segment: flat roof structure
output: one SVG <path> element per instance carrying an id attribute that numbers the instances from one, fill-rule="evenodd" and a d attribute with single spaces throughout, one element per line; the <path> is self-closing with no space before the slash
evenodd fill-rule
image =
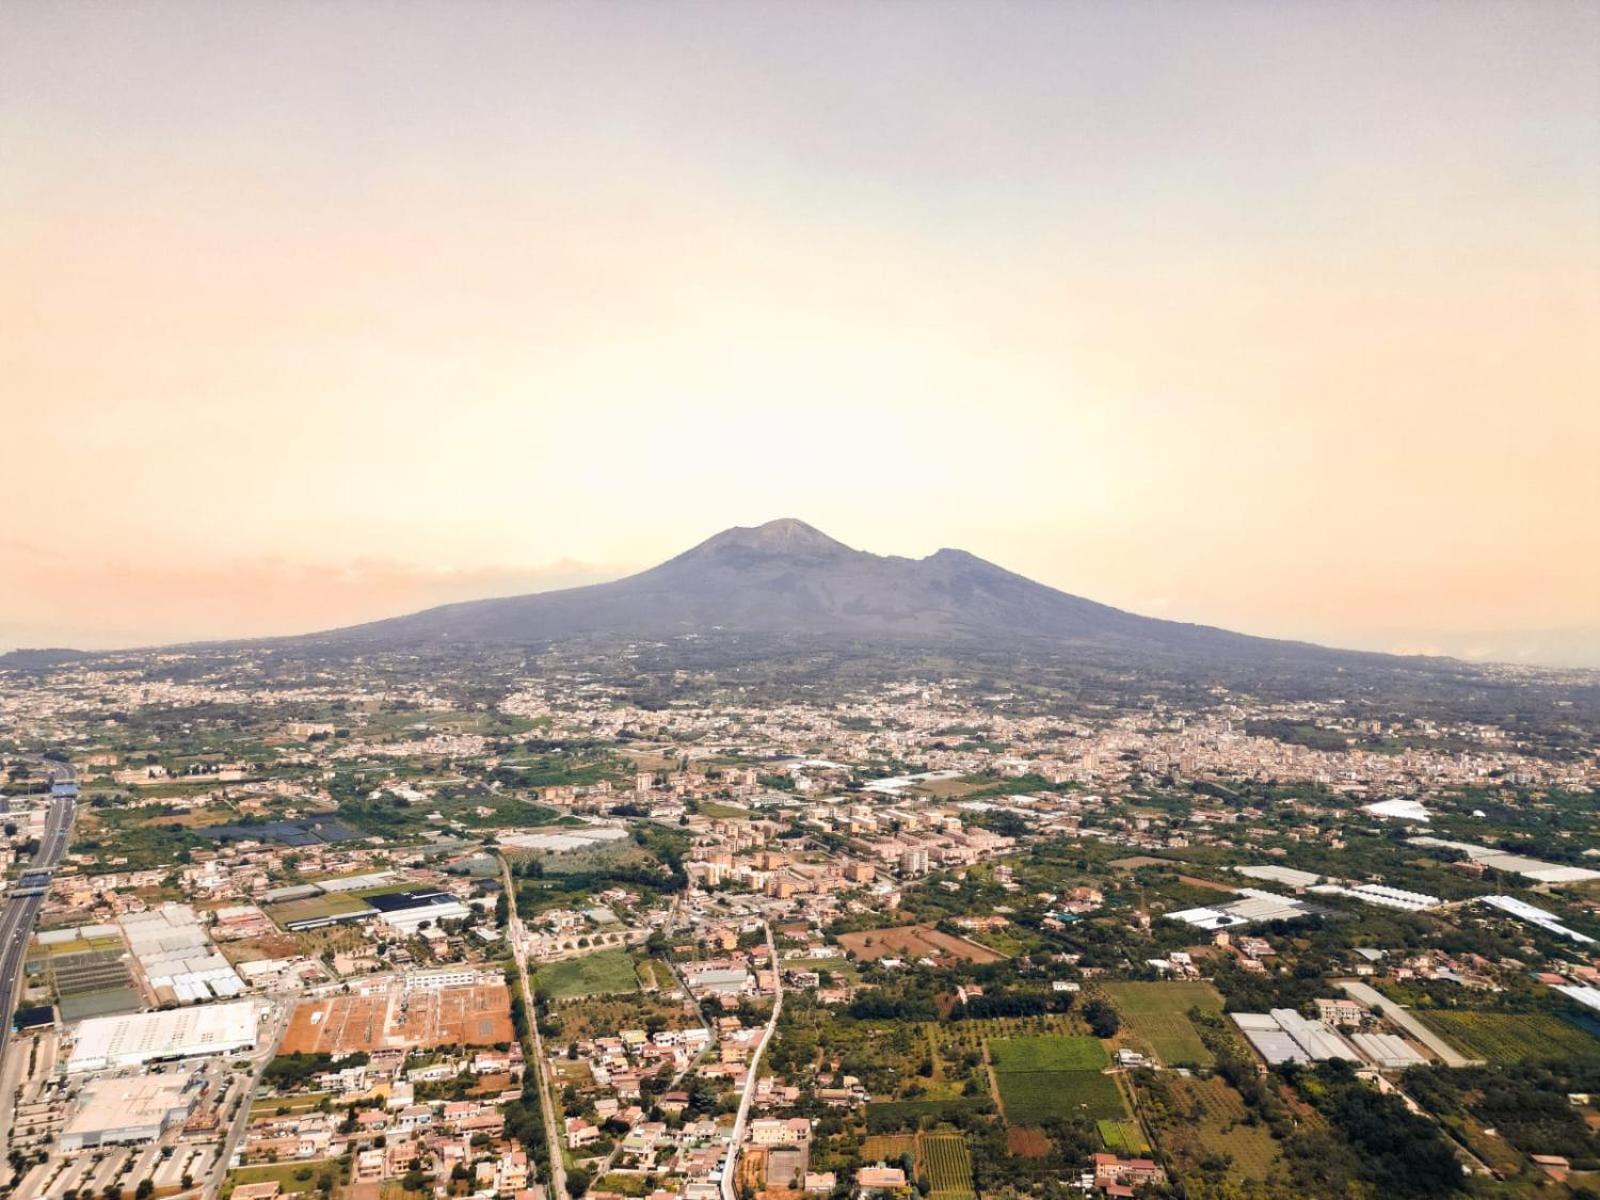
<path id="1" fill-rule="evenodd" d="M 66 1120 L 59 1141 L 63 1150 L 74 1151 L 105 1144 L 149 1141 L 158 1138 L 172 1123 L 186 1119 L 194 1103 L 193 1075 L 185 1072 L 98 1079 L 85 1083 L 76 1108 Z"/>
<path id="2" fill-rule="evenodd" d="M 254 1047 L 258 1033 L 259 1013 L 256 1001 L 246 1000 L 180 1009 L 86 1019 L 80 1026 L 64 1071 L 71 1074 L 142 1065 L 148 1062 L 226 1053 Z"/>

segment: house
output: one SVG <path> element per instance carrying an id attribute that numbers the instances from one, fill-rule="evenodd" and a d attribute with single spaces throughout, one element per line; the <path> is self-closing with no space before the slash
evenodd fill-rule
<path id="1" fill-rule="evenodd" d="M 1098 1153 L 1093 1156 L 1094 1185 L 1113 1195 L 1132 1194 L 1132 1190 L 1153 1183 L 1158 1184 L 1166 1182 L 1165 1171 L 1152 1160 L 1144 1158 L 1124 1160 L 1113 1154 Z"/>
<path id="2" fill-rule="evenodd" d="M 902 1169 L 882 1166 L 862 1167 L 857 1173 L 857 1184 L 863 1192 L 886 1191 L 894 1191 L 906 1187 L 906 1175 Z"/>
<path id="3" fill-rule="evenodd" d="M 581 1117 L 569 1117 L 564 1124 L 568 1149 L 576 1149 L 591 1142 L 598 1140 L 601 1132 L 598 1127 L 591 1125 Z"/>

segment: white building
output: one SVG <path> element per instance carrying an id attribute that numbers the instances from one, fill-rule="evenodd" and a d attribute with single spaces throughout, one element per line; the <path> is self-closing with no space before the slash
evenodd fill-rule
<path id="1" fill-rule="evenodd" d="M 103 1078 L 85 1083 L 75 1109 L 64 1122 L 59 1146 L 65 1151 L 77 1151 L 105 1144 L 151 1141 L 159 1137 L 172 1125 L 186 1120 L 195 1100 L 194 1079 L 187 1071 L 129 1078 Z"/>
<path id="2" fill-rule="evenodd" d="M 64 1069 L 69 1074 L 143 1065 L 149 1062 L 228 1053 L 255 1047 L 258 1032 L 259 1012 L 255 1001 L 248 1000 L 180 1009 L 83 1020 Z"/>

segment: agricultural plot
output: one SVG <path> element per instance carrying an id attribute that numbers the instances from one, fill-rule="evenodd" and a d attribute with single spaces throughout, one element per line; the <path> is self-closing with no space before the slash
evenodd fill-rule
<path id="1" fill-rule="evenodd" d="M 1097 1128 L 1102 1141 L 1108 1151 L 1119 1154 L 1142 1156 L 1149 1153 L 1150 1147 L 1137 1122 L 1129 1119 L 1116 1120 L 1102 1119 L 1097 1122 Z"/>
<path id="2" fill-rule="evenodd" d="M 1194 1169 L 1198 1163 L 1221 1148 L 1231 1157 L 1230 1176 L 1258 1182 L 1265 1181 L 1279 1162 L 1278 1146 L 1265 1125 L 1244 1123 L 1246 1110 L 1242 1097 L 1219 1077 L 1201 1079 L 1163 1073 L 1162 1082 L 1166 1095 L 1156 1134 L 1162 1148 L 1187 1169 Z"/>
<path id="3" fill-rule="evenodd" d="M 50 954 L 49 964 L 63 1022 L 134 1011 L 143 1003 L 119 950 L 104 949 L 63 954 Z"/>
<path id="4" fill-rule="evenodd" d="M 1187 1014 L 1193 1007 L 1214 1013 L 1221 1013 L 1221 999 L 1210 985 L 1202 982 L 1123 982 L 1104 984 L 1104 991 L 1124 1020 L 1131 1040 L 1152 1051 L 1164 1065 L 1213 1066 L 1216 1059 L 1201 1040 Z"/>
<path id="5" fill-rule="evenodd" d="M 1059 1071 L 1098 1071 L 1109 1065 L 1109 1055 L 1099 1040 L 1090 1036 L 1052 1034 L 1048 1035 L 990 1039 L 988 1045 L 996 1072 Z"/>
<path id="6" fill-rule="evenodd" d="M 936 1022 L 925 1024 L 935 1040 L 939 1054 L 947 1060 L 959 1059 L 972 1051 L 984 1051 L 986 1045 L 1001 1039 L 1029 1037 L 1051 1034 L 1069 1034 L 1081 1031 L 1083 1025 L 1067 1014 L 1045 1014 L 1041 1016 Z"/>
<path id="7" fill-rule="evenodd" d="M 922 1157 L 933 1200 L 973 1200 L 974 1195 L 971 1171 L 971 1160 L 965 1137 L 960 1134 L 927 1134 L 922 1137 Z"/>
<path id="8" fill-rule="evenodd" d="M 986 963 L 1000 961 L 1005 955 L 968 939 L 943 933 L 929 923 L 888 929 L 869 930 L 841 935 L 837 941 L 859 961 L 869 962 L 885 957 L 916 959 L 952 960 Z"/>
<path id="9" fill-rule="evenodd" d="M 638 978 L 632 957 L 625 950 L 613 949 L 549 964 L 538 969 L 533 978 L 535 990 L 557 1000 L 594 995 L 633 992 L 638 990 Z"/>
<path id="10" fill-rule="evenodd" d="M 1042 1129 L 1014 1125 L 1007 1128 L 1007 1150 L 1013 1155 L 1029 1158 L 1044 1158 L 1050 1153 L 1050 1141 Z"/>
<path id="11" fill-rule="evenodd" d="M 1040 1124 L 1053 1118 L 1081 1116 L 1094 1120 L 1124 1118 L 1127 1114 L 1121 1094 L 1112 1078 L 1097 1071 L 1071 1070 L 1067 1071 L 1020 1071 L 996 1072 L 1001 1106 L 1008 1123 L 1023 1125 Z"/>
<path id="12" fill-rule="evenodd" d="M 916 1150 L 916 1136 L 909 1134 L 900 1135 L 872 1135 L 864 1139 L 861 1147 L 860 1158 L 863 1163 L 892 1163 L 903 1155 L 909 1154 L 915 1156 Z"/>
<path id="13" fill-rule="evenodd" d="M 1521 1014 L 1459 1011 L 1430 1011 L 1415 1015 L 1457 1049 L 1495 1064 L 1511 1064 L 1527 1060 L 1549 1060 L 1600 1059 L 1600 1040 L 1560 1018 L 1546 1014 Z"/>

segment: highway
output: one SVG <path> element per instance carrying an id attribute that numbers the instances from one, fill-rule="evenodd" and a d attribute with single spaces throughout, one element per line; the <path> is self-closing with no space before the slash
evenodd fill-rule
<path id="1" fill-rule="evenodd" d="M 15 894 L 20 889 L 14 888 L 0 916 L 0 1018 L 0 1065 L 9 1044 L 11 1024 L 21 990 L 22 976 L 30 938 L 39 911 L 44 901 L 49 881 L 45 879 L 42 887 L 25 889 L 34 894 Z M 52 801 L 40 847 L 23 876 L 24 880 L 35 873 L 50 876 L 66 854 L 70 841 L 77 802 L 73 797 L 57 796 Z M 54 782 L 75 782 L 75 771 L 70 765 L 50 762 Z"/>

